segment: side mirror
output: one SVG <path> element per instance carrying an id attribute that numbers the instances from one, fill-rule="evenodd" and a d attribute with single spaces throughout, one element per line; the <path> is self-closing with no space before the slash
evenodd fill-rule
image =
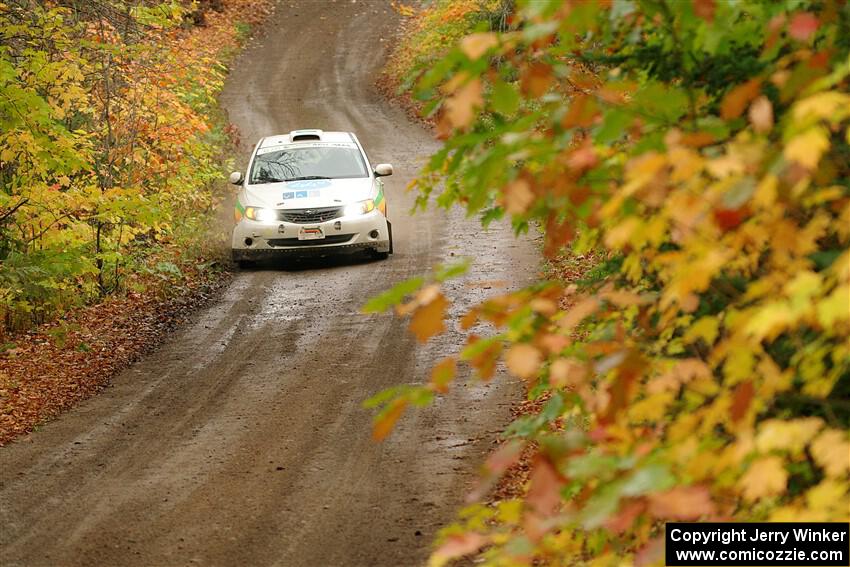
<path id="1" fill-rule="evenodd" d="M 233 171 L 229 176 L 229 182 L 235 185 L 239 185 L 243 182 L 244 178 L 242 173 L 237 171 Z"/>
<path id="2" fill-rule="evenodd" d="M 390 164 L 383 163 L 385 164 L 378 164 L 374 169 L 374 173 L 376 177 L 389 176 L 393 174 L 393 166 Z"/>

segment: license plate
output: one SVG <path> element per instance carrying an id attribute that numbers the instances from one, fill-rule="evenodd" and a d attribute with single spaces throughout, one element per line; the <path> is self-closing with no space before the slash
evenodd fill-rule
<path id="1" fill-rule="evenodd" d="M 298 236 L 298 240 L 310 240 L 323 239 L 326 237 L 320 227 L 305 227 L 300 229 Z"/>

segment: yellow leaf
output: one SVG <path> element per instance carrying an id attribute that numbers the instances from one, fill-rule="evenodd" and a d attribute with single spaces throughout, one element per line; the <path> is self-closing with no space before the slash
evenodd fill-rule
<path id="1" fill-rule="evenodd" d="M 767 304 L 756 311 L 746 325 L 745 330 L 749 335 L 756 339 L 760 340 L 764 338 L 773 338 L 779 334 L 793 322 L 795 318 L 787 302 L 773 302 Z"/>
<path id="2" fill-rule="evenodd" d="M 850 285 L 844 285 L 836 288 L 830 295 L 818 302 L 817 307 L 817 315 L 818 321 L 824 328 L 832 328 L 837 321 L 850 319 Z"/>
<path id="3" fill-rule="evenodd" d="M 491 32 L 483 32 L 481 33 L 473 33 L 463 38 L 460 43 L 460 47 L 464 54 L 472 60 L 478 59 L 490 49 L 498 44 L 497 35 Z"/>
<path id="4" fill-rule="evenodd" d="M 811 445 L 811 452 L 815 460 L 824 470 L 828 477 L 839 477 L 850 472 L 850 443 L 846 433 L 841 431 L 830 429 L 822 433 Z"/>
<path id="5" fill-rule="evenodd" d="M 750 379 L 753 375 L 753 368 L 755 363 L 755 359 L 751 348 L 746 345 L 742 345 L 731 350 L 725 362 L 723 371 L 729 385 L 734 385 L 746 379 Z"/>
<path id="6" fill-rule="evenodd" d="M 793 138 L 787 144 L 783 153 L 785 158 L 791 161 L 796 161 L 808 169 L 812 170 L 816 168 L 822 155 L 830 146 L 827 132 L 822 127 L 814 127 Z"/>
<path id="7" fill-rule="evenodd" d="M 827 479 L 809 490 L 806 494 L 806 501 L 810 509 L 824 512 L 828 515 L 819 521 L 827 521 L 846 520 L 850 509 L 850 497 L 848 497 L 848 487 L 846 482 L 841 482 L 834 479 Z"/>
<path id="8" fill-rule="evenodd" d="M 786 490 L 788 475 L 784 468 L 782 459 L 776 456 L 768 456 L 753 462 L 739 482 L 746 500 L 754 501 L 764 497 L 773 496 L 781 494 Z"/>
<path id="9" fill-rule="evenodd" d="M 647 421 L 655 423 L 662 419 L 667 409 L 674 398 L 674 393 L 667 391 L 663 391 L 649 396 L 631 405 L 628 410 L 628 415 L 633 422 L 643 422 Z"/>
<path id="10" fill-rule="evenodd" d="M 778 178 L 772 174 L 767 174 L 759 183 L 753 196 L 753 202 L 758 205 L 764 207 L 768 207 L 774 204 L 777 196 Z"/>
<path id="11" fill-rule="evenodd" d="M 505 362 L 509 370 L 519 377 L 528 380 L 536 376 L 542 361 L 542 356 L 539 350 L 530 344 L 514 344 L 508 351 L 505 356 Z"/>
<path id="12" fill-rule="evenodd" d="M 814 436 L 819 432 L 823 425 L 823 421 L 815 417 L 803 418 L 787 421 L 776 419 L 767 420 L 760 425 L 758 434 L 756 438 L 756 448 L 763 453 L 768 453 L 775 450 L 783 450 L 795 454 L 801 453 Z"/>
<path id="13" fill-rule="evenodd" d="M 840 122 L 850 115 L 850 95 L 834 91 L 819 93 L 800 101 L 794 105 L 792 112 L 795 119 L 800 120 L 812 117 L 820 119 L 828 119 L 834 123 Z"/>
<path id="14" fill-rule="evenodd" d="M 689 344 L 701 339 L 708 345 L 712 345 L 718 336 L 719 328 L 719 321 L 717 317 L 707 316 L 701 318 L 689 327 L 684 336 L 684 340 Z"/>

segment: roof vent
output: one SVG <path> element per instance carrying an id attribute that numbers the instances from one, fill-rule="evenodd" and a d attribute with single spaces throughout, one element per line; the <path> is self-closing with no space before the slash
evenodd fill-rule
<path id="1" fill-rule="evenodd" d="M 292 142 L 300 141 L 315 140 L 320 140 L 321 138 L 322 130 L 318 129 L 309 129 L 307 130 L 297 130 L 290 132 L 290 138 Z"/>

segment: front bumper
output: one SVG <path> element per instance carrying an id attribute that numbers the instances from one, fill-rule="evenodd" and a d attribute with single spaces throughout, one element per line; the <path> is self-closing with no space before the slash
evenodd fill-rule
<path id="1" fill-rule="evenodd" d="M 371 250 L 378 252 L 389 252 L 390 248 L 389 232 L 386 219 L 378 210 L 362 215 L 343 217 L 319 223 L 300 224 L 281 221 L 261 222 L 244 218 L 234 227 L 232 239 L 233 260 L 257 260 L 289 255 L 323 255 Z M 298 240 L 300 230 L 307 227 L 321 229 L 326 238 L 317 240 Z"/>

